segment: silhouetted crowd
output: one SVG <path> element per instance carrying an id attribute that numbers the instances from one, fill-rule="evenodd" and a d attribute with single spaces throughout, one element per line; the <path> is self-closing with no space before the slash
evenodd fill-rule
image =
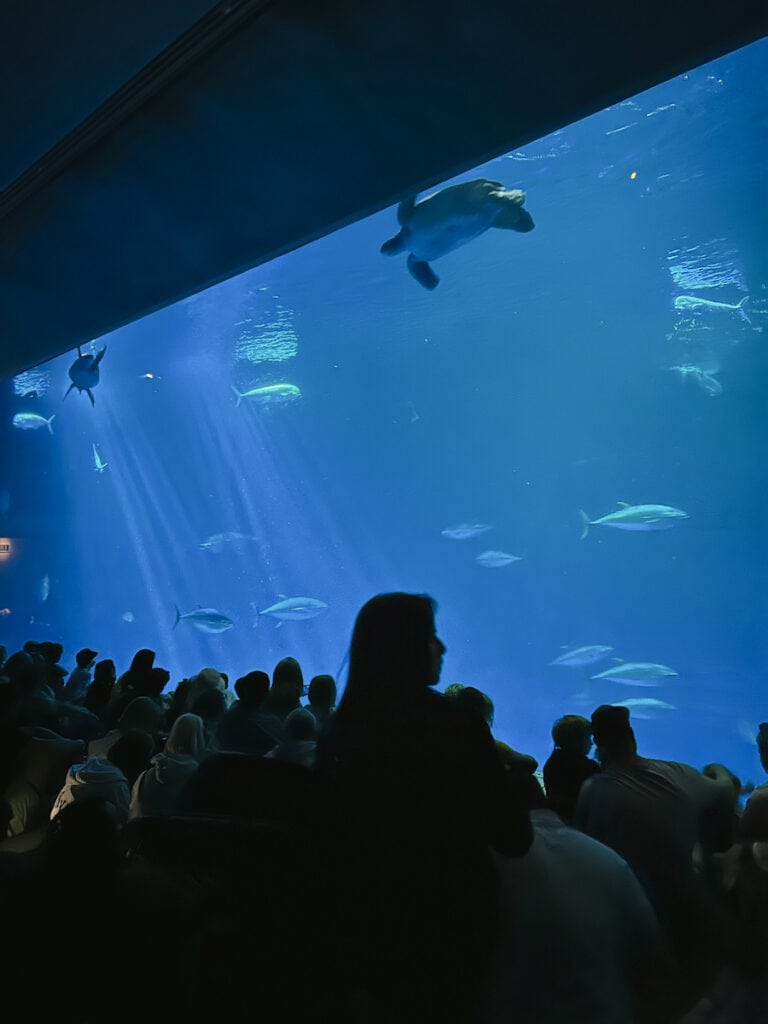
<path id="1" fill-rule="evenodd" d="M 540 773 L 536 759 L 493 738 L 493 702 L 472 685 L 436 690 L 445 648 L 435 629 L 435 603 L 426 595 L 382 594 L 362 606 L 352 632 L 347 683 L 337 707 L 335 678 L 318 674 L 306 688 L 298 661 L 284 657 L 270 675 L 257 669 L 230 684 L 226 673 L 208 666 L 175 685 L 144 648 L 118 678 L 114 663 L 85 648 L 67 672 L 61 644 L 31 641 L 10 656 L 0 647 L 0 907 L 6 1009 L 59 1024 L 239 1020 L 351 1024 L 768 1024 L 768 784 L 749 790 L 722 764 L 695 767 L 640 756 L 627 707 L 602 705 L 588 718 L 567 714 L 553 723 L 553 751 Z M 768 774 L 768 723 L 755 738 Z"/>

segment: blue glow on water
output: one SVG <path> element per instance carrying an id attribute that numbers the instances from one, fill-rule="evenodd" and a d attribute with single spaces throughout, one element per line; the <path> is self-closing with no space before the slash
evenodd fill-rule
<path id="1" fill-rule="evenodd" d="M 211 664 L 235 677 L 293 654 L 310 675 L 340 670 L 356 611 L 372 593 L 395 589 L 429 592 L 439 601 L 439 630 L 448 648 L 441 682 L 474 684 L 493 696 L 497 737 L 544 760 L 553 718 L 608 702 L 659 701 L 632 706 L 642 752 L 692 762 L 723 761 L 745 778 L 760 776 L 751 736 L 768 714 L 768 544 L 766 534 L 768 264 L 764 197 L 768 43 L 760 42 L 491 162 L 459 180 L 484 176 L 523 190 L 537 228 L 529 234 L 492 230 L 434 263 L 441 285 L 427 293 L 406 272 L 405 256 L 382 257 L 379 245 L 398 230 L 393 208 L 109 335 L 94 407 L 76 391 L 62 404 L 72 353 L 39 370 L 49 389 L 17 388 L 7 412 L 57 413 L 52 430 L 7 430 L 0 532 L 21 538 L 20 557 L 2 566 L 0 641 L 15 650 L 27 639 L 61 638 L 68 667 L 80 647 L 89 645 L 124 668 L 137 648 L 151 646 L 176 680 Z M 626 661 L 661 663 L 678 672 L 650 688 L 588 678 L 610 665 L 552 666 L 566 645 L 605 645 Z M 594 521 L 622 502 L 680 507 L 691 517 L 665 532 L 627 532 L 593 525 L 583 541 L 580 508 Z M 315 618 L 280 625 L 262 611 L 284 597 L 312 597 L 328 605 Z M 204 633 L 175 616 L 212 607 L 235 623 L 223 634 Z M 302 392 L 294 401 L 262 403 L 232 393 L 289 383 Z M 747 295 L 746 317 L 724 307 L 674 308 L 680 294 L 734 306 Z M 442 534 L 456 524 L 489 524 L 492 529 L 458 541 Z M 481 558 L 483 552 L 502 552 L 520 559 Z M 51 591 L 42 602 L 39 584 L 47 575 Z M 93 444 L 108 468 L 96 472 Z"/>

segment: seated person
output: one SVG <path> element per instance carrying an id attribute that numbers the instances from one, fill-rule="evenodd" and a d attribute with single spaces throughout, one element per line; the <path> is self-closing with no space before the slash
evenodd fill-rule
<path id="1" fill-rule="evenodd" d="M 238 699 L 224 714 L 217 726 L 213 747 L 218 750 L 235 752 L 257 756 L 262 756 L 272 749 L 282 736 L 282 725 L 276 717 L 263 711 L 263 705 L 269 691 L 270 681 L 266 672 L 253 671 L 235 681 L 235 692 Z"/>
<path id="2" fill-rule="evenodd" d="M 174 814 L 178 807 L 181 793 L 189 778 L 193 775 L 206 752 L 205 733 L 202 719 L 195 714 L 186 713 L 176 718 L 163 750 L 152 758 L 149 767 L 139 774 L 132 788 L 129 817 L 165 816 Z"/>
<path id="3" fill-rule="evenodd" d="M 63 688 L 62 699 L 76 704 L 83 703 L 91 678 L 91 674 L 98 652 L 85 648 L 76 653 L 76 667 L 70 674 Z"/>
<path id="4" fill-rule="evenodd" d="M 447 686 L 444 696 L 469 714 L 477 716 L 491 728 L 493 727 L 495 709 L 491 698 L 486 694 L 472 686 L 465 686 L 459 683 L 455 683 Z"/>
<path id="5" fill-rule="evenodd" d="M 106 757 L 90 757 L 82 763 L 72 765 L 50 813 L 50 820 L 54 819 L 66 806 L 95 799 L 102 801 L 113 820 L 120 827 L 128 820 L 131 788 L 140 772 L 146 768 L 154 746 L 154 740 L 150 734 L 140 729 L 129 729 L 111 746 Z"/>
<path id="6" fill-rule="evenodd" d="M 552 736 L 555 746 L 554 750 L 544 765 L 543 776 L 549 807 L 569 822 L 573 817 L 580 789 L 584 781 L 600 770 L 599 765 L 588 756 L 592 747 L 592 727 L 589 719 L 576 715 L 567 715 L 558 719 L 553 725 Z"/>
<path id="7" fill-rule="evenodd" d="M 310 682 L 307 694 L 309 703 L 304 707 L 313 714 L 317 722 L 318 730 L 322 729 L 335 710 L 337 692 L 335 680 L 332 676 L 324 674 L 314 676 Z"/>
<path id="8" fill-rule="evenodd" d="M 285 719 L 283 739 L 265 757 L 281 761 L 288 761 L 310 768 L 314 767 L 316 752 L 318 729 L 317 723 L 312 713 L 305 709 L 297 708 Z"/>

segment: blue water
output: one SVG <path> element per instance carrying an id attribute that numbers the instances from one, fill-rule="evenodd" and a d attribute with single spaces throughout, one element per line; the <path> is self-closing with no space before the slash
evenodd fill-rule
<path id="1" fill-rule="evenodd" d="M 211 664 L 235 677 L 293 654 L 306 674 L 340 672 L 356 610 L 371 594 L 393 589 L 429 592 L 439 601 L 438 628 L 447 648 L 442 683 L 471 683 L 493 696 L 497 737 L 544 760 L 553 718 L 613 701 L 649 698 L 672 705 L 635 721 L 641 752 L 700 764 L 718 759 L 746 778 L 760 776 L 751 735 L 768 714 L 768 546 L 766 534 L 768 260 L 765 199 L 768 42 L 760 42 L 478 168 L 457 181 L 484 176 L 524 190 L 537 228 L 528 235 L 493 230 L 435 263 L 441 285 L 428 293 L 407 274 L 404 256 L 383 257 L 378 247 L 398 229 L 393 208 L 107 336 L 92 346 L 108 345 L 94 407 L 75 391 L 62 403 L 72 353 L 4 386 L 0 530 L 12 541 L 0 570 L 0 640 L 14 651 L 27 639 L 60 639 L 68 668 L 86 644 L 124 669 L 137 648 L 152 647 L 175 681 Z M 679 674 L 653 689 L 587 680 L 584 671 L 549 665 L 568 644 L 609 644 L 617 657 L 672 666 Z M 620 502 L 674 505 L 691 517 L 667 532 L 633 533 L 594 526 L 582 541 L 579 508 L 597 519 Z M 263 611 L 282 595 L 314 597 L 328 605 L 316 618 L 280 625 Z M 235 398 L 232 390 L 276 383 L 295 384 L 302 398 L 273 408 Z M 683 294 L 734 304 L 748 294 L 747 319 L 727 311 L 675 311 L 674 298 Z M 234 628 L 213 636 L 176 617 L 201 605 L 232 618 Z M 22 410 L 55 415 L 53 431 L 13 429 L 11 417 Z M 494 528 L 476 539 L 449 540 L 440 531 L 461 522 L 487 523 Z M 521 557 L 509 566 L 487 569 L 474 560 L 489 548 Z M 246 535 L 213 551 L 200 544 L 225 531 Z M 92 444 L 108 467 L 95 472 Z M 695 365 L 706 378 L 672 369 Z"/>

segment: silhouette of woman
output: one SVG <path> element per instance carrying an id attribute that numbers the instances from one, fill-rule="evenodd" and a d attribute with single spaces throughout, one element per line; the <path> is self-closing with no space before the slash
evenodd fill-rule
<path id="1" fill-rule="evenodd" d="M 341 842 L 350 855 L 341 870 L 338 895 L 349 941 L 344 964 L 374 1018 L 389 1022 L 473 1022 L 483 1019 L 482 991 L 494 936 L 495 884 L 491 847 L 511 856 L 523 854 L 533 840 L 528 813 L 510 786 L 486 723 L 431 689 L 439 680 L 445 646 L 435 632 L 435 602 L 426 595 L 394 593 L 375 596 L 362 607 L 353 629 L 346 689 L 335 716 L 318 744 L 317 765 L 335 791 Z"/>

